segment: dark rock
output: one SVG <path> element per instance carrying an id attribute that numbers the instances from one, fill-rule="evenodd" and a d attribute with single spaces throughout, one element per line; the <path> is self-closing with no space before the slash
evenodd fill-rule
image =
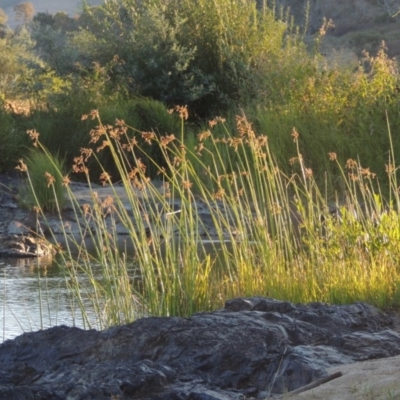
<path id="1" fill-rule="evenodd" d="M 224 309 L 209 313 L 198 313 L 189 318 L 146 318 L 127 325 L 110 328 L 104 331 L 84 330 L 62 326 L 23 335 L 0 344 L 0 398 L 20 399 L 109 399 L 113 396 L 120 399 L 189 399 L 212 400 L 258 398 L 293 390 L 325 375 L 328 367 L 375 358 L 400 355 L 400 335 L 392 329 L 392 318 L 366 303 L 338 306 L 315 303 L 303 305 L 263 298 L 244 298 L 228 301 Z"/>

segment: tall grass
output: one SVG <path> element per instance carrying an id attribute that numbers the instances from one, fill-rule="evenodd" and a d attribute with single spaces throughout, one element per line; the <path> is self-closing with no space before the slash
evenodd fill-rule
<path id="1" fill-rule="evenodd" d="M 62 177 L 64 172 L 64 163 L 60 158 L 49 153 L 43 145 L 41 149 L 32 149 L 25 160 L 26 165 L 21 159 L 19 169 L 27 173 L 27 184 L 21 187 L 19 193 L 19 200 L 22 205 L 29 208 L 38 207 L 46 211 L 54 212 L 63 208 L 65 204 L 64 190 L 62 181 Z"/>
<path id="2" fill-rule="evenodd" d="M 322 301 L 332 303 L 367 301 L 380 307 L 399 306 L 400 271 L 398 267 L 400 235 L 399 203 L 393 149 L 387 164 L 388 179 L 391 183 L 391 197 L 386 201 L 373 173 L 351 158 L 342 166 L 334 152 L 325 155 L 339 172 L 345 188 L 338 196 L 333 210 L 325 192 L 321 191 L 300 152 L 301 135 L 294 129 L 291 135 L 294 156 L 291 161 L 297 164 L 298 172 L 288 176 L 278 167 L 267 137 L 256 133 L 244 114 L 236 118 L 237 134 L 231 134 L 222 118 L 217 118 L 195 139 L 185 140 L 186 108 L 178 107 L 177 111 L 181 119 L 181 132 L 162 136 L 138 131 L 118 119 L 114 125 L 103 125 L 97 110 L 85 117 L 97 120 L 97 127 L 91 131 L 91 139 L 101 152 L 105 147 L 110 152 L 121 177 L 124 196 L 120 196 L 122 188 L 113 184 L 111 176 L 103 169 L 100 179 L 108 188 L 108 196 L 101 196 L 101 191 L 91 190 L 92 201 L 81 207 L 68 184 L 69 176 L 62 178 L 80 228 L 80 235 L 71 235 L 59 209 L 60 225 L 64 226 L 64 248 L 60 250 L 60 260 L 65 269 L 69 287 L 81 309 L 86 322 L 90 326 L 86 311 L 88 301 L 95 307 L 99 327 L 129 322 L 142 315 L 190 315 L 195 312 L 219 308 L 227 298 L 259 295 L 299 302 Z M 159 148 L 164 157 L 166 166 L 157 166 L 162 186 L 156 186 L 147 176 L 146 167 L 137 155 L 144 152 L 136 136 Z M 74 172 L 84 174 L 90 185 L 88 165 L 89 159 L 98 160 L 98 153 L 83 148 L 80 156 L 75 159 Z M 208 211 L 213 227 L 204 226 L 198 215 L 204 207 Z M 89 277 L 90 287 L 82 287 L 81 276 Z M 127 233 L 123 245 L 118 234 L 121 229 Z M 218 137 L 214 137 L 214 129 L 219 131 Z"/>

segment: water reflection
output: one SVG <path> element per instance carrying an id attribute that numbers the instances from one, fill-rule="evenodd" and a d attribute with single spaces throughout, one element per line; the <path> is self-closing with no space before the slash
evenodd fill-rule
<path id="1" fill-rule="evenodd" d="M 25 332 L 38 330 L 57 325 L 64 325 L 85 327 L 79 310 L 66 288 L 66 282 L 61 270 L 48 259 L 42 258 L 40 259 L 0 259 L 0 298 L 1 302 L 0 317 L 0 342 L 13 338 Z M 93 312 L 91 315 L 92 323 L 96 324 Z M 90 314 L 90 304 L 87 310 Z"/>
<path id="2" fill-rule="evenodd" d="M 35 331 L 58 325 L 65 325 L 86 328 L 79 307 L 75 304 L 71 292 L 67 289 L 65 277 L 61 268 L 50 259 L 41 258 L 39 259 L 0 259 L 0 343 L 7 339 L 11 339 L 25 332 Z M 225 259 L 220 257 L 221 243 L 211 242 L 203 242 L 199 249 L 199 255 L 202 259 L 206 254 L 211 255 L 214 268 L 223 268 L 226 263 Z M 92 328 L 99 328 L 93 308 L 93 304 L 88 300 L 83 304 Z M 132 255 L 134 251 L 129 240 L 122 236 L 118 244 L 125 254 Z M 80 274 L 80 286 L 92 290 L 88 276 Z M 90 239 L 85 244 L 86 249 L 95 253 L 95 249 L 91 247 Z M 229 241 L 223 245 L 228 251 L 231 246 Z M 101 267 L 98 273 L 98 278 L 101 279 Z M 132 276 L 136 275 L 133 270 Z"/>

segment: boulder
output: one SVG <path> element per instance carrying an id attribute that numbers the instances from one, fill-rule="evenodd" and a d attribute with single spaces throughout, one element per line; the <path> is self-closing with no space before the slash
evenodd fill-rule
<path id="1" fill-rule="evenodd" d="M 168 317 L 147 317 L 127 325 L 113 327 L 103 331 L 87 330 L 63 326 L 21 335 L 0 345 L 0 398 L 21 399 L 191 399 L 208 400 L 264 398 L 295 390 L 326 375 L 328 367 L 352 363 L 358 361 L 400 355 L 400 336 L 393 328 L 392 317 L 365 303 L 337 306 L 315 303 L 304 305 L 256 297 L 229 300 L 223 309 L 208 313 L 198 313 L 189 318 Z"/>

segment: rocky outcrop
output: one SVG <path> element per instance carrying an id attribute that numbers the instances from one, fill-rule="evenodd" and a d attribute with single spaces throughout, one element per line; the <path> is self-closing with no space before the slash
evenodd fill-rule
<path id="1" fill-rule="evenodd" d="M 228 301 L 223 309 L 214 312 L 196 314 L 189 318 L 145 318 L 124 326 L 113 327 L 104 331 L 84 330 L 62 326 L 23 335 L 0 344 L 0 398 L 21 399 L 201 399 L 236 399 L 265 398 L 271 394 L 275 395 L 299 388 L 325 375 L 327 367 L 400 354 L 400 336 L 392 327 L 392 318 L 364 302 L 342 306 L 331 306 L 319 303 L 303 305 L 263 298 L 244 298 Z"/>

